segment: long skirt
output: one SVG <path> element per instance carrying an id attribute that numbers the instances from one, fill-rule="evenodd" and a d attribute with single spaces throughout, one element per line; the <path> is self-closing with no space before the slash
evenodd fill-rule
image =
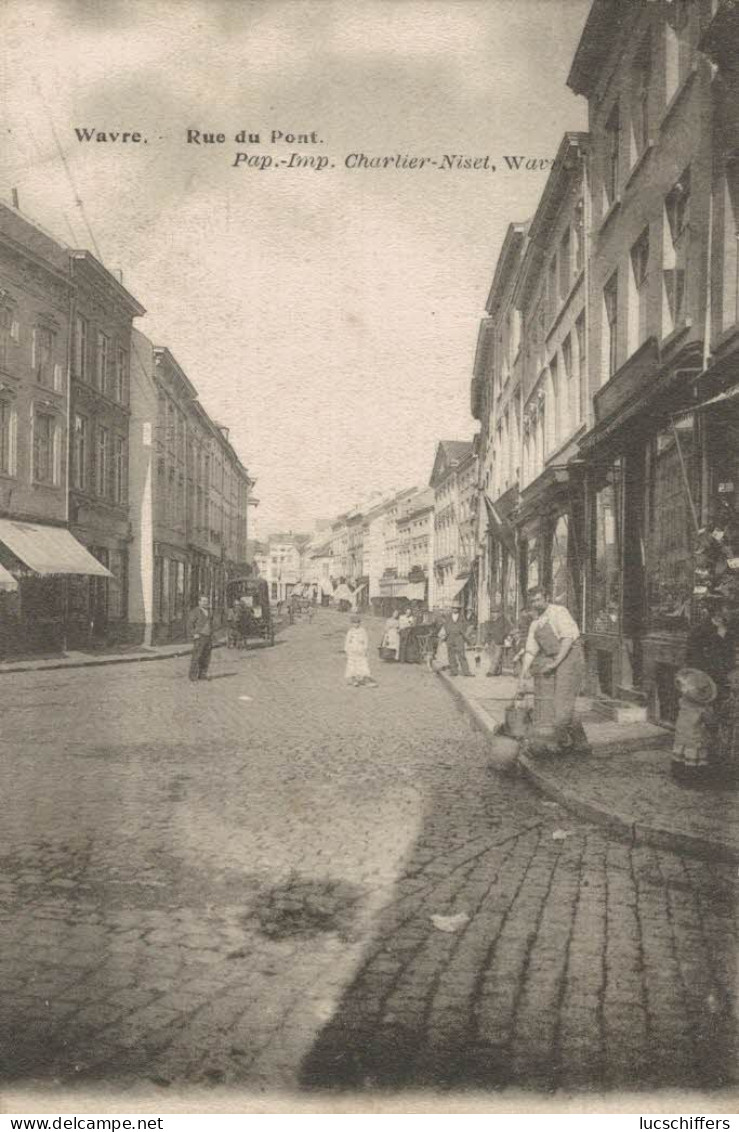
<path id="1" fill-rule="evenodd" d="M 368 659 L 366 654 L 348 654 L 347 659 L 345 673 L 346 680 L 370 678 L 370 673 Z"/>

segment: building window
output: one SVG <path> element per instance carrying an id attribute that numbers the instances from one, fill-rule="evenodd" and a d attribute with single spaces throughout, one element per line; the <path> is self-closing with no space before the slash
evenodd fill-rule
<path id="1" fill-rule="evenodd" d="M 629 305 L 629 354 L 633 353 L 647 338 L 649 257 L 650 251 L 649 230 L 645 229 L 630 251 L 632 286 Z"/>
<path id="2" fill-rule="evenodd" d="M 582 198 L 577 201 L 575 208 L 574 239 L 574 253 L 575 271 L 578 277 L 584 268 L 585 249 L 584 214 L 584 202 Z"/>
<path id="3" fill-rule="evenodd" d="M 618 102 L 612 109 L 605 126 L 605 156 L 604 187 L 607 207 L 611 206 L 616 200 L 619 189 L 620 122 Z"/>
<path id="4" fill-rule="evenodd" d="M 107 376 L 109 356 L 109 338 L 103 333 L 99 331 L 97 336 L 96 359 L 96 370 L 95 374 L 96 388 L 101 392 L 105 393 L 107 390 Z"/>
<path id="5" fill-rule="evenodd" d="M 562 381 L 563 419 L 563 435 L 565 436 L 579 423 L 579 409 L 575 375 L 573 371 L 572 340 L 571 335 L 567 335 L 562 344 Z"/>
<path id="6" fill-rule="evenodd" d="M 551 541 L 549 547 L 549 561 L 550 585 L 553 601 L 566 606 L 577 618 L 577 596 L 571 575 L 569 559 L 569 517 L 565 514 L 561 514 L 557 519 L 556 523 L 551 533 Z"/>
<path id="7" fill-rule="evenodd" d="M 40 325 L 33 328 L 32 347 L 32 368 L 39 383 L 49 388 L 61 391 L 61 368 L 55 361 L 57 335 L 51 327 Z"/>
<path id="8" fill-rule="evenodd" d="M 13 348 L 19 343 L 19 323 L 15 317 L 13 307 L 3 305 L 0 309 L 0 367 L 7 368 L 13 363 Z"/>
<path id="9" fill-rule="evenodd" d="M 724 209 L 723 292 L 722 329 L 727 329 L 739 323 L 739 154 L 727 161 L 725 176 Z"/>
<path id="10" fill-rule="evenodd" d="M 108 594 L 108 618 L 118 620 L 126 618 L 127 564 L 126 555 L 124 551 L 110 550 L 108 568 L 113 576 L 109 579 Z"/>
<path id="11" fill-rule="evenodd" d="M 16 454 L 17 420 L 16 413 L 10 402 L 6 400 L 0 400 L 0 474 L 12 476 L 16 474 Z"/>
<path id="12" fill-rule="evenodd" d="M 663 249 L 663 331 L 664 337 L 685 323 L 687 310 L 687 272 L 689 248 L 690 172 L 687 170 L 666 198 Z"/>
<path id="13" fill-rule="evenodd" d="M 583 384 L 587 382 L 587 349 L 585 315 L 584 311 L 577 319 L 575 326 L 577 356 L 576 361 L 576 396 L 577 410 L 575 419 L 579 420 L 582 412 L 583 394 Z"/>
<path id="14" fill-rule="evenodd" d="M 567 298 L 570 290 L 572 278 L 571 253 L 571 243 L 570 230 L 568 227 L 561 238 L 559 250 L 559 286 L 560 296 L 563 301 Z"/>
<path id="15" fill-rule="evenodd" d="M 108 496 L 110 448 L 110 436 L 108 427 L 99 426 L 97 436 L 96 486 L 97 496 L 104 497 Z"/>
<path id="16" fill-rule="evenodd" d="M 595 525 L 593 573 L 592 614 L 592 630 L 597 633 L 610 634 L 619 632 L 621 603 L 621 465 L 617 462 L 609 468 L 596 490 L 593 518 Z"/>
<path id="17" fill-rule="evenodd" d="M 72 455 L 72 481 L 73 487 L 79 490 L 86 490 L 88 479 L 88 424 L 87 419 L 79 414 L 75 414 L 73 422 Z"/>
<path id="18" fill-rule="evenodd" d="M 175 567 L 173 575 L 174 607 L 174 615 L 175 619 L 179 619 L 183 617 L 185 613 L 185 565 L 183 561 L 178 561 L 172 565 Z"/>
<path id="19" fill-rule="evenodd" d="M 40 484 L 55 484 L 58 480 L 58 438 L 54 415 L 36 411 L 33 420 L 33 481 Z"/>
<path id="20" fill-rule="evenodd" d="M 618 277 L 616 271 L 611 277 L 604 289 L 604 308 L 606 328 L 604 356 L 607 378 L 613 375 L 618 367 Z"/>
<path id="21" fill-rule="evenodd" d="M 116 435 L 114 443 L 113 484 L 113 497 L 115 502 L 119 504 L 125 502 L 126 498 L 126 485 L 127 481 L 126 468 L 126 440 L 122 437 Z"/>
<path id="22" fill-rule="evenodd" d="M 549 365 L 552 396 L 552 411 L 550 417 L 550 423 L 549 450 L 552 451 L 556 449 L 561 432 L 561 420 L 563 409 L 559 378 L 559 372 L 557 354 L 550 359 Z"/>
<path id="23" fill-rule="evenodd" d="M 693 556 L 695 536 L 688 491 L 696 498 L 699 487 L 700 461 L 697 456 L 693 415 L 676 420 L 673 426 L 657 434 L 650 453 L 649 499 L 650 517 L 647 550 L 647 599 L 649 628 L 683 630 L 688 623 L 693 586 Z"/>
<path id="24" fill-rule="evenodd" d="M 116 383 L 115 396 L 117 401 L 122 405 L 127 404 L 128 398 L 127 394 L 128 358 L 128 352 L 119 346 L 117 351 L 116 366 Z"/>
<path id="25" fill-rule="evenodd" d="M 635 56 L 632 79 L 632 111 L 631 118 L 632 166 L 648 146 L 650 138 L 649 99 L 651 83 L 652 42 L 648 35 L 642 42 Z"/>
<path id="26" fill-rule="evenodd" d="M 75 356 L 76 376 L 81 380 L 87 380 L 88 376 L 88 343 L 89 339 L 88 330 L 88 323 L 86 319 L 80 315 L 76 316 L 75 331 Z"/>

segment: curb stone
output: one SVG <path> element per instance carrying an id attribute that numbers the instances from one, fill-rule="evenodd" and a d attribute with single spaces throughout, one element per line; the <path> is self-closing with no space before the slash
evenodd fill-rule
<path id="1" fill-rule="evenodd" d="M 41 663 L 29 662 L 0 668 L 0 677 L 7 674 L 35 672 L 128 664 L 143 662 L 162 661 L 192 655 L 192 644 L 172 652 L 164 653 L 117 655 L 101 657 L 88 657 L 84 659 L 68 661 L 60 660 Z M 213 649 L 225 647 L 225 640 L 213 643 Z"/>
<path id="2" fill-rule="evenodd" d="M 675 829 L 654 825 L 600 805 L 570 789 L 550 777 L 526 755 L 519 754 L 518 764 L 529 782 L 540 792 L 576 815 L 608 829 L 611 833 L 634 843 L 647 844 L 658 848 L 674 850 L 687 855 L 739 865 L 739 849 L 721 840 L 717 840 Z M 491 739 L 497 724 L 480 705 L 472 703 L 445 672 L 437 672 L 438 677 L 471 719 L 475 728 Z M 603 750 L 612 749 L 613 743 L 603 744 Z"/>

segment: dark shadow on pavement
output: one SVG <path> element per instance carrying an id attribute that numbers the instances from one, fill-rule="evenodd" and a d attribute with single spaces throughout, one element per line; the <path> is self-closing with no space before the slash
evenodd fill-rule
<path id="1" fill-rule="evenodd" d="M 524 1088 L 539 1091 L 723 1087 L 737 1081 L 737 1038 L 733 1013 L 735 945 L 733 919 L 736 897 L 736 870 L 610 839 L 599 829 L 540 803 L 519 778 L 450 765 L 447 780 L 429 793 L 423 826 L 356 973 L 301 1066 L 300 1083 L 306 1089 Z"/>

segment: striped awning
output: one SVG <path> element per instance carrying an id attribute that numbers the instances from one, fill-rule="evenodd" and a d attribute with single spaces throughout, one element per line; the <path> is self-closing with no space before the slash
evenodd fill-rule
<path id="1" fill-rule="evenodd" d="M 66 529 L 5 519 L 0 521 L 0 542 L 33 573 L 44 576 L 63 575 L 112 577 L 111 573 Z"/>

